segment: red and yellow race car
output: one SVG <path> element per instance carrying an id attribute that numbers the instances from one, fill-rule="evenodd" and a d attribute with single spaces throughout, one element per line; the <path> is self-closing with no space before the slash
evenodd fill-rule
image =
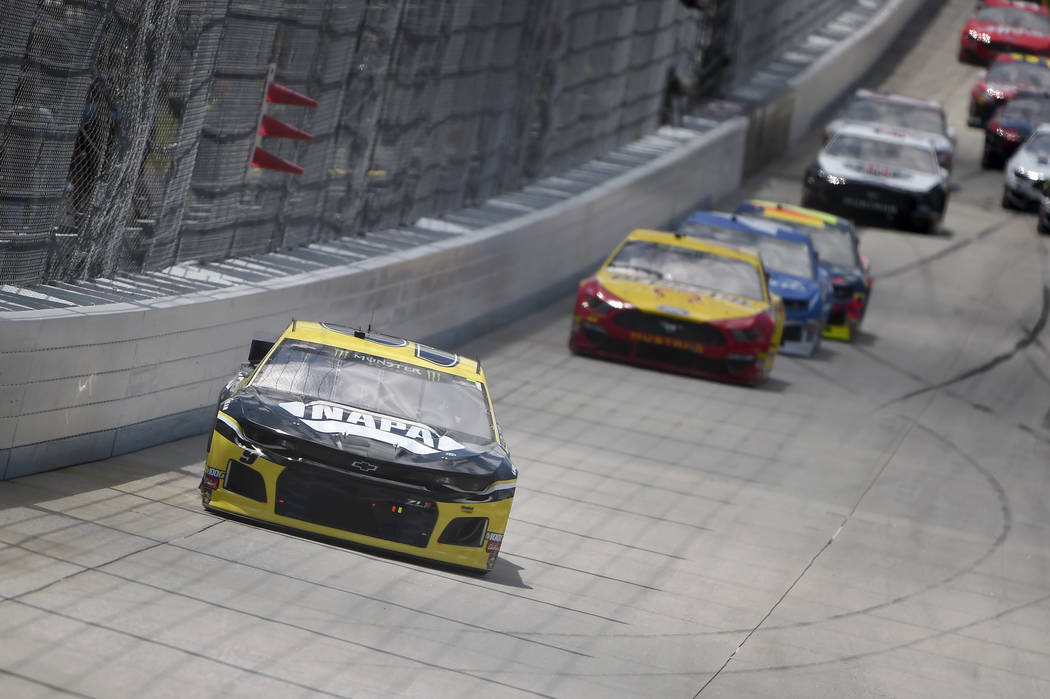
<path id="1" fill-rule="evenodd" d="M 593 277 L 585 279 L 579 286 L 569 343 L 573 352 L 689 374 L 751 385 L 759 385 L 771 372 L 784 327 L 784 305 L 780 298 L 769 292 L 761 260 L 755 251 L 679 234 L 650 230 L 635 230 L 616 249 Z"/>
<path id="2" fill-rule="evenodd" d="M 511 509 L 517 475 L 496 422 L 481 367 L 476 361 L 407 340 L 326 323 L 294 321 L 276 342 L 253 342 L 248 362 L 221 392 L 200 488 L 204 508 L 289 529 L 481 571 L 492 570 L 497 560 Z"/>

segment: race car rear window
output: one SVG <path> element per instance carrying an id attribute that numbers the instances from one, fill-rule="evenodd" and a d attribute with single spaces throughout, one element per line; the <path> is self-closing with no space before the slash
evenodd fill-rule
<path id="1" fill-rule="evenodd" d="M 714 253 L 648 241 L 632 240 L 626 243 L 607 267 L 611 270 L 626 271 L 667 281 L 764 301 L 763 281 L 756 266 L 744 260 Z"/>
<path id="2" fill-rule="evenodd" d="M 887 166 L 894 169 L 905 169 L 930 174 L 937 173 L 939 166 L 931 145 L 928 149 L 903 143 L 887 141 L 850 135 L 840 135 L 832 140 L 825 151 L 828 155 L 859 160 L 869 163 Z"/>
<path id="3" fill-rule="evenodd" d="M 976 15 L 977 21 L 1023 28 L 1042 33 L 1050 33 L 1050 21 L 1042 14 L 1014 8 L 994 6 L 985 6 Z"/>
<path id="4" fill-rule="evenodd" d="M 880 98 L 870 98 L 856 97 L 848 104 L 843 116 L 847 119 L 900 127 L 931 133 L 942 133 L 946 130 L 943 116 L 939 110 L 924 106 L 902 103 Z"/>
<path id="5" fill-rule="evenodd" d="M 484 385 L 459 376 L 369 354 L 299 340 L 285 339 L 257 372 L 250 384 L 257 388 L 266 388 L 310 399 L 325 400 L 423 424 L 440 433 L 446 433 L 462 441 L 485 444 L 495 441 L 495 432 Z"/>
<path id="6" fill-rule="evenodd" d="M 1050 87 L 1050 66 L 1042 62 L 1037 63 L 1000 61 L 993 64 L 989 70 L 986 79 L 986 83 L 1006 83 L 1032 86 L 1037 87 Z"/>

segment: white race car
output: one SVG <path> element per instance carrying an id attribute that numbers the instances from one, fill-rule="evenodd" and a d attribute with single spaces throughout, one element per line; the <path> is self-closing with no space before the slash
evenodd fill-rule
<path id="1" fill-rule="evenodd" d="M 891 128 L 853 124 L 840 127 L 807 170 L 803 182 L 802 205 L 854 218 L 877 218 L 899 227 L 915 227 L 928 233 L 935 230 L 944 214 L 949 195 L 949 172 L 938 164 L 936 151 L 931 141 Z"/>
<path id="2" fill-rule="evenodd" d="M 1035 209 L 1044 195 L 1044 186 L 1050 179 L 1050 124 L 1042 124 L 1032 134 L 1013 154 L 1004 168 L 1004 186 L 1002 198 L 1002 206 L 1009 209 L 1014 208 L 1029 210 Z"/>

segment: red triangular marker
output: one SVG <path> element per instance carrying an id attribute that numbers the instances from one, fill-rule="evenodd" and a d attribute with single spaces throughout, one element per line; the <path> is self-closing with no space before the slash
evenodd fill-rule
<path id="1" fill-rule="evenodd" d="M 302 94 L 276 83 L 270 83 L 267 89 L 266 101 L 273 103 L 302 106 L 307 107 L 318 107 L 318 102 Z"/>
<path id="2" fill-rule="evenodd" d="M 300 175 L 304 173 L 303 168 L 292 162 L 268 152 L 256 146 L 251 163 L 252 167 L 285 172 Z"/>
<path id="3" fill-rule="evenodd" d="M 259 134 L 265 137 L 279 137 L 300 140 L 312 140 L 312 135 L 309 133 L 264 114 L 260 125 Z"/>

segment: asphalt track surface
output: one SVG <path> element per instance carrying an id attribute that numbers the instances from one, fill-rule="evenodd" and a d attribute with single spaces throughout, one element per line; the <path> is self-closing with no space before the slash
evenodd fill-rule
<path id="1" fill-rule="evenodd" d="M 934 236 L 865 227 L 861 242 L 876 271 L 875 293 L 862 338 L 852 344 L 828 343 L 815 359 L 778 358 L 772 379 L 757 391 L 569 355 L 566 345 L 572 301 L 570 297 L 463 348 L 482 357 L 520 475 L 512 518 L 497 569 L 483 578 L 332 545 L 213 516 L 201 510 L 197 491 L 206 438 L 193 438 L 103 462 L 0 483 L 0 696 L 204 696 L 491 697 L 495 696 L 824 697 L 1050 697 L 1050 364 L 1048 238 L 1036 235 L 1034 216 L 1000 209 L 1001 174 L 979 168 L 980 134 L 965 127 L 968 88 L 977 70 L 955 63 L 957 34 L 971 1 L 950 2 L 904 40 L 898 55 L 869 85 L 942 99 L 960 136 L 953 193 L 943 231 Z M 739 192 L 797 202 L 800 176 L 818 144 L 816 135 Z"/>

